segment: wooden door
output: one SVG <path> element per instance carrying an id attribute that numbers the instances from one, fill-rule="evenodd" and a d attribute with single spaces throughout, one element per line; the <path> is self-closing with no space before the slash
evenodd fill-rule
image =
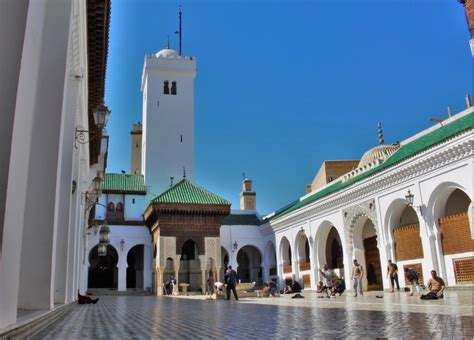
<path id="1" fill-rule="evenodd" d="M 379 251 L 377 245 L 377 235 L 369 238 L 364 239 L 365 261 L 366 262 L 365 275 L 367 276 L 368 284 L 367 290 L 383 290 L 382 275 L 382 269 L 380 261 L 380 256 Z"/>

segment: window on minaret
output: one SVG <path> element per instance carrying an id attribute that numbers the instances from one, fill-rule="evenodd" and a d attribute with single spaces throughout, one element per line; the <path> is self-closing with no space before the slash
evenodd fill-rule
<path id="1" fill-rule="evenodd" d="M 163 92 L 165 95 L 170 94 L 169 83 L 169 81 L 165 81 L 164 84 Z"/>
<path id="2" fill-rule="evenodd" d="M 177 85 L 175 81 L 172 82 L 171 91 L 171 95 L 176 95 L 177 93 Z"/>

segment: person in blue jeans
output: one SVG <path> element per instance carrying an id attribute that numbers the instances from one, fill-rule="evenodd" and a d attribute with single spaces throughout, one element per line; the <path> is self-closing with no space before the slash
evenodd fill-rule
<path id="1" fill-rule="evenodd" d="M 233 267 L 229 265 L 227 270 L 225 274 L 225 282 L 227 282 L 227 287 L 226 291 L 227 295 L 226 296 L 226 300 L 230 300 L 230 294 L 231 290 L 232 290 L 235 300 L 238 300 L 238 296 L 236 290 L 236 285 L 238 280 L 237 273 L 231 268 Z"/>

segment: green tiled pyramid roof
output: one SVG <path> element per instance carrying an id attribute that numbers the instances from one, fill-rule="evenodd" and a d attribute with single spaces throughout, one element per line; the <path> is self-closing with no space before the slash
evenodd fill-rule
<path id="1" fill-rule="evenodd" d="M 147 190 L 145 185 L 143 175 L 120 174 L 116 173 L 106 173 L 104 179 L 103 186 L 102 188 L 104 192 L 115 193 L 127 193 L 142 194 L 146 194 Z"/>
<path id="2" fill-rule="evenodd" d="M 222 225 L 258 225 L 262 224 L 262 221 L 255 215 L 257 214 L 232 214 L 225 217 L 222 223 Z"/>
<path id="3" fill-rule="evenodd" d="M 402 146 L 388 159 L 380 165 L 348 180 L 344 182 L 341 180 L 337 181 L 312 195 L 302 200 L 298 200 L 293 204 L 275 213 L 276 214 L 268 218 L 273 219 L 280 217 L 318 200 L 319 199 L 329 195 L 347 187 L 387 168 L 397 163 L 416 155 L 420 152 L 457 134 L 474 126 L 474 111 L 460 118 L 435 130 L 428 133 Z"/>
<path id="4" fill-rule="evenodd" d="M 183 179 L 175 185 L 158 196 L 151 201 L 154 203 L 179 203 L 192 204 L 215 205 L 231 205 L 230 202 L 216 195 L 193 183 L 187 179 Z"/>

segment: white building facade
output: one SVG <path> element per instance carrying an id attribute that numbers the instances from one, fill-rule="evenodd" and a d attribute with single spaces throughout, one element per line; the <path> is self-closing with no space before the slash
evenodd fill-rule
<path id="1" fill-rule="evenodd" d="M 371 162 L 361 161 L 365 165 L 339 178 L 317 191 L 309 193 L 288 208 L 267 217 L 268 223 L 264 228 L 271 228 L 275 234 L 278 268 L 278 275 L 282 281 L 291 281 L 292 277 L 314 290 L 321 279 L 317 270 L 327 264 L 346 279 L 346 287 L 350 287 L 352 260 L 357 259 L 363 266 L 366 274 L 371 270 L 373 278 L 364 276 L 364 288 L 385 289 L 390 287 L 386 274 L 387 261 L 390 259 L 398 264 L 401 286 L 405 280 L 403 268 L 410 267 L 417 269 L 426 281 L 433 269 L 446 280 L 448 286 L 470 285 L 474 281 L 474 231 L 472 218 L 473 160 L 473 107 L 469 108 L 463 112 L 446 120 L 442 123 L 408 139 L 383 156 L 379 154 L 380 147 L 375 148 L 366 156 L 377 155 Z M 408 204 L 406 196 L 413 194 L 413 205 Z M 384 150 L 393 149 L 392 145 Z"/>
<path id="2" fill-rule="evenodd" d="M 100 9 L 87 11 L 86 1 L 65 1 L 43 0 L 37 1 L 7 0 L 0 3 L 0 42 L 7 47 L 0 51 L 0 78 L 3 84 L 0 91 L 0 164 L 0 334 L 5 334 L 34 317 L 45 314 L 76 300 L 78 290 L 84 292 L 81 264 L 83 260 L 88 224 L 88 206 L 96 199 L 91 180 L 104 170 L 104 153 L 108 139 L 94 123 L 92 112 L 103 99 L 107 53 L 107 40 L 110 1 L 100 1 Z M 76 129 L 90 131 L 86 136 L 96 138 L 83 144 L 77 140 Z M 96 54 L 100 60 L 86 53 L 93 39 L 99 39 Z M 94 24 L 95 30 L 89 31 L 88 24 Z M 101 24 L 95 25 L 100 18 Z"/>

